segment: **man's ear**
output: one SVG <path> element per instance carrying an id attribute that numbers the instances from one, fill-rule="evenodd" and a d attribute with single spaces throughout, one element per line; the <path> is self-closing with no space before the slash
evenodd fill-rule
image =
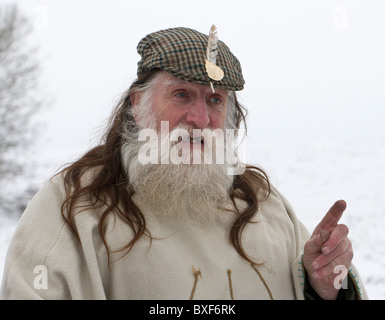
<path id="1" fill-rule="evenodd" d="M 136 123 L 139 123 L 137 122 L 141 120 L 138 118 L 137 112 L 135 112 L 135 106 L 139 104 L 140 102 L 141 97 L 141 93 L 139 92 L 134 92 L 130 94 L 130 97 L 131 105 L 133 109 L 133 115 Z"/>
<path id="2" fill-rule="evenodd" d="M 141 95 L 142 94 L 138 92 L 134 92 L 130 94 L 130 96 L 131 106 L 134 107 L 140 102 Z"/>

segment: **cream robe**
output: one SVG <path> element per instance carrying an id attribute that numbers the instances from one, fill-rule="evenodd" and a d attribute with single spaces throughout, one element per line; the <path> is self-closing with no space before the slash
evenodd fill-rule
<path id="1" fill-rule="evenodd" d="M 235 217 L 230 213 L 224 211 L 214 224 L 180 223 L 175 219 L 160 217 L 150 211 L 140 197 L 136 196 L 134 200 L 144 213 L 148 227 L 154 239 L 143 236 L 128 254 L 116 253 L 111 256 L 112 261 L 109 269 L 106 250 L 99 236 L 98 226 L 100 211 L 90 210 L 79 213 L 76 217 L 76 223 L 80 238 L 79 242 L 63 219 L 60 210 L 65 194 L 61 176 L 56 176 L 44 185 L 31 201 L 21 218 L 8 250 L 1 292 L 1 299 L 191 299 L 270 299 L 269 291 L 274 299 L 304 299 L 304 273 L 301 260 L 304 243 L 309 239 L 309 233 L 295 215 L 291 207 L 282 195 L 274 187 L 268 200 L 260 203 L 259 211 L 245 228 L 242 237 L 245 250 L 257 262 L 263 264 L 256 267 L 260 274 L 245 259 L 241 258 L 230 242 L 228 233 Z M 131 229 L 117 217 L 110 216 L 107 221 L 107 239 L 113 250 L 125 246 L 132 235 Z M 362 297 L 366 299 L 366 293 L 353 266 L 350 272 Z"/>

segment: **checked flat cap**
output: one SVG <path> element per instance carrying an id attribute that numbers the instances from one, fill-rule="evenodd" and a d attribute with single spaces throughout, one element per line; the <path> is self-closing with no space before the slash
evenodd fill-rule
<path id="1" fill-rule="evenodd" d="M 158 68 L 168 72 L 177 77 L 183 80 L 200 84 L 209 85 L 211 83 L 216 87 L 229 90 L 238 91 L 243 89 L 245 82 L 243 78 L 241 66 L 238 60 L 232 53 L 225 43 L 219 40 L 217 44 L 217 52 L 216 65 L 223 70 L 224 76 L 220 81 L 213 81 L 208 75 L 205 64 L 208 41 L 208 36 L 192 29 L 179 27 L 181 28 L 172 28 L 155 32 L 148 35 L 138 43 L 137 50 L 142 59 L 138 63 L 138 68 L 137 72 L 138 76 L 143 72 Z"/>

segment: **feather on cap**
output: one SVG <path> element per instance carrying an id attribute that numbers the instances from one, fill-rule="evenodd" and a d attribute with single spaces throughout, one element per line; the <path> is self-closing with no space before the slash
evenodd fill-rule
<path id="1" fill-rule="evenodd" d="M 222 80 L 224 76 L 224 72 L 223 71 L 220 67 L 216 65 L 216 62 L 218 54 L 218 46 L 217 44 L 218 40 L 218 36 L 217 29 L 215 25 L 213 25 L 210 30 L 209 36 L 208 39 L 208 43 L 205 63 L 206 71 L 210 79 L 217 81 L 218 81 Z"/>

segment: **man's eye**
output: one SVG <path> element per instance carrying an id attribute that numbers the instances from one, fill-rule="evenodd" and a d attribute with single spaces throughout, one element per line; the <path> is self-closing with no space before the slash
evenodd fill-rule
<path id="1" fill-rule="evenodd" d="M 186 92 L 180 91 L 178 92 L 174 95 L 178 98 L 186 98 L 187 96 Z"/>
<path id="2" fill-rule="evenodd" d="M 211 100 L 210 101 L 215 104 L 220 104 L 222 100 L 218 97 L 213 97 L 209 99 Z"/>

